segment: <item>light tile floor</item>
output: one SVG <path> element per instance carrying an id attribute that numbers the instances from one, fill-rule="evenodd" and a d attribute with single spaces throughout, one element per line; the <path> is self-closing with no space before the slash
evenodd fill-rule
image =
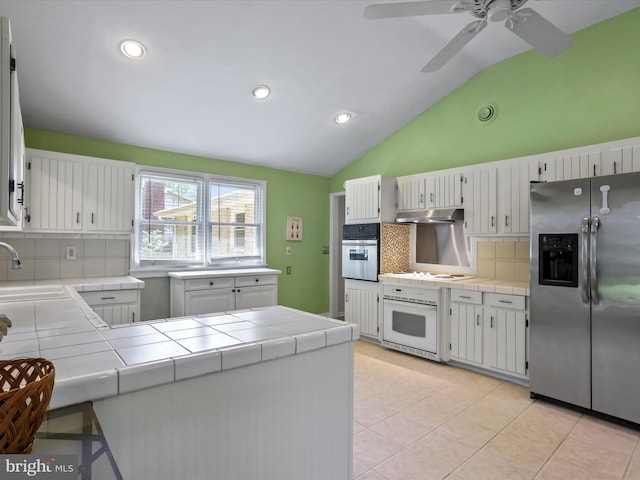
<path id="1" fill-rule="evenodd" d="M 530 400 L 528 388 L 458 368 L 406 355 L 363 341 L 357 341 L 355 349 L 354 409 L 354 478 L 360 480 L 419 480 L 442 479 L 514 480 L 523 479 L 550 480 L 588 480 L 613 479 L 640 480 L 640 432 L 623 426 L 546 402 Z"/>

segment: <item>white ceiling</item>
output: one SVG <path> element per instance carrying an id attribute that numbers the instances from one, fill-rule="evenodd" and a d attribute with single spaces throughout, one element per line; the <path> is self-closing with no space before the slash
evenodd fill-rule
<path id="1" fill-rule="evenodd" d="M 320 175 L 331 176 L 487 66 L 529 49 L 528 45 L 499 24 L 491 24 L 438 73 L 420 73 L 420 69 L 464 26 L 475 19 L 468 14 L 374 20 L 363 19 L 363 7 L 380 0 L 218 0 L 200 1 L 0 0 L 0 14 L 11 19 L 18 60 L 18 71 L 25 126 L 129 144 Z M 640 0 L 531 0 L 527 4 L 568 34 L 639 6 Z M 140 40 L 149 50 L 144 60 L 132 61 L 119 54 L 119 41 L 130 37 Z M 252 98 L 251 89 L 257 84 L 268 84 L 273 94 L 262 102 Z M 338 126 L 332 118 L 344 109 L 355 115 L 350 123 Z"/>

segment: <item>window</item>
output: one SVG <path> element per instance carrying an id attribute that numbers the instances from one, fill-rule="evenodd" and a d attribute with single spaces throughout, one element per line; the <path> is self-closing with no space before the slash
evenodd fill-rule
<path id="1" fill-rule="evenodd" d="M 172 268 L 192 266 L 219 266 L 264 265 L 264 200 L 266 186 L 264 182 L 204 175 L 200 176 L 190 176 L 185 172 L 141 169 L 138 175 L 136 245 L 135 262 L 137 266 L 165 265 Z"/>

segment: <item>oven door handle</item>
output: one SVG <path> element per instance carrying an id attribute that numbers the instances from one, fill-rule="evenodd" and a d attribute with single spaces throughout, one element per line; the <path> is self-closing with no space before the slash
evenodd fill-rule
<path id="1" fill-rule="evenodd" d="M 437 305 L 431 304 L 419 303 L 415 302 L 398 300 L 392 299 L 383 298 L 383 305 L 393 305 L 401 307 L 411 306 L 415 306 L 428 308 L 437 309 Z"/>

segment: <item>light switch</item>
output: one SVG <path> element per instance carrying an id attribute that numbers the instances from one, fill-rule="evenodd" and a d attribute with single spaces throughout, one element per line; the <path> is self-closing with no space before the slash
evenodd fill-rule
<path id="1" fill-rule="evenodd" d="M 292 250 L 290 246 L 287 246 L 286 249 L 286 255 L 290 255 L 292 254 Z"/>
<path id="2" fill-rule="evenodd" d="M 66 260 L 75 260 L 77 259 L 76 252 L 76 247 L 74 246 L 66 246 Z"/>

